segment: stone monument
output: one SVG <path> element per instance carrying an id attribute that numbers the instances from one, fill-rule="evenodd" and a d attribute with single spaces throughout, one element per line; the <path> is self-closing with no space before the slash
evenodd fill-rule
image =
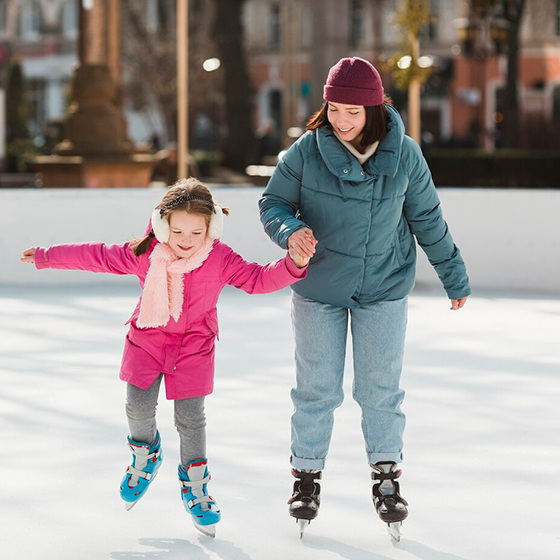
<path id="1" fill-rule="evenodd" d="M 153 155 L 136 154 L 126 132 L 126 125 L 122 110 L 122 92 L 120 78 L 120 0 L 95 0 L 86 7 L 80 1 L 79 18 L 78 62 L 73 75 L 73 100 L 65 117 L 65 140 L 55 147 L 52 156 L 39 156 L 34 161 L 35 168 L 42 174 L 42 187 L 148 187 L 152 169 L 156 161 Z"/>

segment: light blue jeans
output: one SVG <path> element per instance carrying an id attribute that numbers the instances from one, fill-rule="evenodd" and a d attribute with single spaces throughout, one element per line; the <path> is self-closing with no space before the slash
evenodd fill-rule
<path id="1" fill-rule="evenodd" d="M 399 386 L 402 367 L 407 319 L 407 298 L 393 301 L 381 302 L 362 307 L 347 309 L 317 302 L 294 293 L 292 301 L 292 320 L 295 338 L 296 386 L 291 393 L 294 409 L 292 420 L 291 465 L 297 469 L 323 470 L 332 434 L 335 410 L 343 401 L 343 380 L 349 315 L 351 319 L 354 369 L 353 396 L 362 409 L 362 427 L 369 464 L 381 461 L 402 462 L 403 435 L 406 419 L 400 409 L 405 393 Z"/>

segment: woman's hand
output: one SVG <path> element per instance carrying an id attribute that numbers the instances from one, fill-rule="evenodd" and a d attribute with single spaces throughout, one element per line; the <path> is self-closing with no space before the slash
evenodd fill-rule
<path id="1" fill-rule="evenodd" d="M 291 252 L 292 248 L 300 257 L 310 259 L 315 252 L 315 246 L 317 245 L 317 241 L 314 237 L 312 231 L 308 228 L 301 228 L 289 236 L 288 241 L 288 248 Z"/>
<path id="2" fill-rule="evenodd" d="M 36 249 L 34 248 L 29 248 L 24 251 L 22 257 L 20 257 L 20 261 L 23 262 L 29 263 L 33 263 L 35 262 L 35 258 L 34 257 Z"/>
<path id="3" fill-rule="evenodd" d="M 303 268 L 309 264 L 310 258 L 301 256 L 296 250 L 291 247 L 289 247 L 289 255 L 292 260 L 297 267 L 299 268 Z"/>
<path id="4" fill-rule="evenodd" d="M 450 310 L 458 310 L 462 308 L 465 304 L 468 298 L 468 296 L 459 299 L 455 299 L 451 300 L 452 308 L 451 306 Z"/>

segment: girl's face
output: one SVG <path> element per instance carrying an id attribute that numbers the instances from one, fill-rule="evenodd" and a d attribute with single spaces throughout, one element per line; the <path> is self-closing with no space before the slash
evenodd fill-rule
<path id="1" fill-rule="evenodd" d="M 350 105 L 339 103 L 328 102 L 327 117 L 329 122 L 343 140 L 350 142 L 358 137 L 362 134 L 366 121 L 366 112 L 364 106 Z"/>
<path id="2" fill-rule="evenodd" d="M 179 210 L 171 213 L 169 217 L 170 229 L 170 235 L 168 244 L 179 257 L 186 258 L 190 256 L 200 249 L 204 243 L 207 232 L 206 220 L 204 216 L 198 214 L 194 214 Z"/>

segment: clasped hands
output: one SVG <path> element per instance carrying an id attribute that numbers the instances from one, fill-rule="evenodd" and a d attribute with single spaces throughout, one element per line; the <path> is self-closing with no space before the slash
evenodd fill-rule
<path id="1" fill-rule="evenodd" d="M 304 227 L 291 234 L 288 239 L 288 249 L 290 256 L 296 265 L 301 268 L 307 265 L 315 252 L 315 248 L 318 242 L 314 237 L 312 231 L 308 228 Z"/>

